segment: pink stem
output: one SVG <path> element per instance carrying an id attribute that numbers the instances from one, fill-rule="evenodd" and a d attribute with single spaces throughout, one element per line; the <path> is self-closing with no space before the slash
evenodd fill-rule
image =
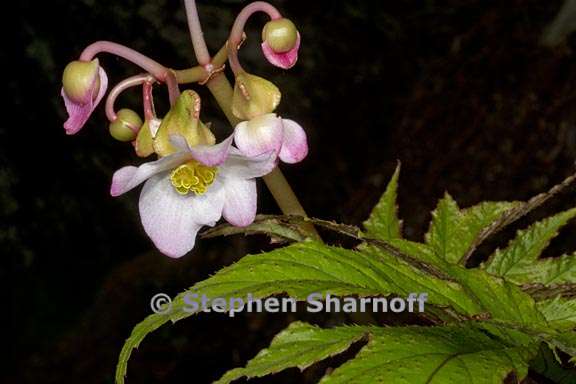
<path id="1" fill-rule="evenodd" d="M 260 1 L 256 1 L 244 7 L 237 17 L 233 25 L 229 38 L 228 51 L 228 55 L 231 69 L 236 74 L 244 71 L 238 60 L 238 47 L 243 38 L 244 28 L 248 20 L 254 13 L 263 12 L 269 16 L 272 21 L 283 17 L 275 7 L 268 3 Z"/>
<path id="2" fill-rule="evenodd" d="M 178 86 L 178 82 L 175 75 L 173 71 L 167 71 L 165 79 L 169 94 L 169 102 L 172 107 L 175 103 L 180 94 L 180 91 Z"/>
<path id="3" fill-rule="evenodd" d="M 151 76 L 148 74 L 140 74 L 128 78 L 122 81 L 115 86 L 110 92 L 107 98 L 105 106 L 105 110 L 107 118 L 111 122 L 115 121 L 117 117 L 114 107 L 115 102 L 117 98 L 122 92 L 131 87 L 133 87 L 149 81 L 151 80 Z"/>
<path id="4" fill-rule="evenodd" d="M 202 66 L 208 66 L 211 62 L 211 58 L 204 39 L 195 0 L 185 0 L 185 5 L 191 38 L 194 50 L 198 63 Z"/>
<path id="5" fill-rule="evenodd" d="M 145 81 L 143 85 L 143 94 L 144 116 L 145 120 L 153 120 L 156 116 L 153 100 L 153 93 L 152 95 L 153 87 L 153 81 Z"/>
<path id="6" fill-rule="evenodd" d="M 153 75 L 158 80 L 164 82 L 167 74 L 167 68 L 146 56 L 130 48 L 113 42 L 105 41 L 98 41 L 85 48 L 80 57 L 80 60 L 89 61 L 93 59 L 98 53 L 103 52 L 114 54 L 134 63 Z"/>

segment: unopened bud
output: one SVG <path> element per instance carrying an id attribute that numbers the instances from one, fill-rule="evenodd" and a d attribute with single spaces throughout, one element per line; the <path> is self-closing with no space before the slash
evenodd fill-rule
<path id="1" fill-rule="evenodd" d="M 232 106 L 232 111 L 235 116 L 243 120 L 249 120 L 255 117 L 273 112 L 279 104 L 281 98 L 281 94 L 279 90 L 274 84 L 267 80 L 257 76 L 242 72 L 236 76 L 236 81 L 233 95 Z"/>
<path id="2" fill-rule="evenodd" d="M 109 127 L 110 134 L 118 141 L 127 142 L 131 141 L 135 139 L 143 123 L 142 120 L 137 113 L 129 109 L 122 109 L 117 112 L 117 116 L 116 120 L 111 123 Z"/>
<path id="3" fill-rule="evenodd" d="M 263 30 L 262 37 L 263 41 L 261 47 L 264 55 L 271 64 L 284 69 L 288 69 L 294 66 L 297 61 L 300 44 L 300 35 L 293 23 L 289 19 L 281 18 L 282 19 L 272 20 L 266 24 Z"/>
<path id="4" fill-rule="evenodd" d="M 298 39 L 298 31 L 293 22 L 285 18 L 269 21 L 264 27 L 262 33 L 262 40 L 267 43 L 272 50 L 277 53 L 282 53 L 287 52 L 294 48 Z"/>
<path id="5" fill-rule="evenodd" d="M 81 104 L 85 104 L 97 97 L 100 86 L 99 69 L 99 64 L 97 58 L 89 62 L 83 61 L 74 61 L 68 64 L 64 70 L 62 80 L 64 92 L 69 99 L 75 103 Z"/>

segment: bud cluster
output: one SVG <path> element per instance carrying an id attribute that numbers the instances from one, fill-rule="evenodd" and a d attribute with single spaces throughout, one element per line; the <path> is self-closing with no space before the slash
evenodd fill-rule
<path id="1" fill-rule="evenodd" d="M 150 68 L 148 76 L 136 81 L 131 78 L 120 83 L 111 91 L 106 104 L 106 113 L 110 121 L 109 132 L 114 139 L 123 142 L 131 142 L 138 156 L 145 157 L 155 154 L 161 157 L 171 155 L 175 150 L 170 140 L 171 134 L 183 135 L 190 146 L 214 144 L 215 138 L 209 127 L 199 120 L 200 98 L 196 92 L 189 90 L 176 100 L 178 93 L 178 79 L 170 85 L 169 76 L 175 72 L 128 48 L 109 42 L 97 42 L 87 48 L 79 59 L 68 64 L 64 70 L 62 78 L 62 93 L 69 116 L 64 126 L 68 134 L 75 134 L 81 129 L 106 93 L 108 80 L 106 73 L 94 55 L 102 51 L 116 54 L 132 61 L 146 69 Z M 280 120 L 262 119 L 263 115 L 271 117 L 281 100 L 280 90 L 270 81 L 245 71 L 239 64 L 237 55 L 240 44 L 235 42 L 241 41 L 244 25 L 251 14 L 260 11 L 268 13 L 271 19 L 263 26 L 261 46 L 264 56 L 271 64 L 286 69 L 296 64 L 300 42 L 300 34 L 292 21 L 281 16 L 277 10 L 267 3 L 257 2 L 249 5 L 238 15 L 230 36 L 228 57 L 235 76 L 233 95 L 229 107 L 233 115 L 242 121 L 256 120 L 260 122 L 249 125 L 260 127 L 252 130 L 257 140 L 260 136 L 270 136 L 275 129 L 260 124 L 265 120 L 275 127 Z M 114 112 L 114 102 L 120 92 L 133 85 L 142 85 L 144 93 L 144 120 L 136 111 L 124 108 Z M 153 84 L 165 82 L 169 86 L 172 108 L 162 119 L 155 114 L 151 89 Z M 220 72 L 213 72 L 213 67 L 221 71 L 223 66 L 210 63 L 201 68 L 210 71 L 205 78 L 198 78 L 197 83 L 204 84 Z M 262 149 L 279 151 L 279 147 Z"/>

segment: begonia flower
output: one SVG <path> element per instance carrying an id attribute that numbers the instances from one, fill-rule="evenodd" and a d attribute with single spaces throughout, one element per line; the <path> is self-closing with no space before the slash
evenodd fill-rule
<path id="1" fill-rule="evenodd" d="M 204 145 L 190 146 L 182 136 L 172 136 L 172 144 L 178 151 L 156 161 L 145 163 L 138 167 L 130 166 L 122 168 L 114 173 L 111 189 L 111 196 L 118 196 L 144 183 L 140 196 L 139 205 L 140 216 L 145 231 L 160 251 L 168 256 L 175 258 L 183 256 L 193 248 L 198 231 L 204 226 L 213 226 L 222 216 L 233 226 L 246 226 L 252 223 L 256 214 L 257 203 L 256 178 L 267 174 L 275 167 L 274 155 L 265 153 L 255 157 L 245 157 L 232 144 L 233 135 L 217 145 Z"/>

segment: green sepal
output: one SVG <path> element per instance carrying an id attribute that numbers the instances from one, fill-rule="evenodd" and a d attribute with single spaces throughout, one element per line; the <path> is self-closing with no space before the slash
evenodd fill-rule
<path id="1" fill-rule="evenodd" d="M 191 90 L 185 90 L 179 97 L 171 109 L 165 116 L 161 123 L 153 142 L 154 151 L 160 156 L 166 156 L 176 152 L 177 150 L 170 142 L 170 135 L 180 135 L 185 138 L 189 146 L 204 145 L 213 145 L 215 142 L 215 138 L 211 131 L 199 120 L 200 103 L 200 99 L 197 93 Z"/>
<path id="2" fill-rule="evenodd" d="M 232 104 L 232 111 L 235 116 L 243 120 L 249 120 L 255 117 L 274 112 L 281 99 L 281 93 L 277 87 L 271 82 L 263 78 L 243 72 L 237 75 L 234 90 Z"/>

